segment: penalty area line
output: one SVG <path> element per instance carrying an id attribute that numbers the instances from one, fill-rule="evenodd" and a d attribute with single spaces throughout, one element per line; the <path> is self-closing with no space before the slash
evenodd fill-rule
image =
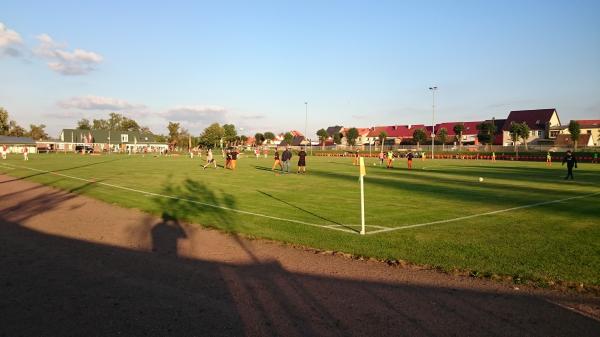
<path id="1" fill-rule="evenodd" d="M 408 229 L 446 223 L 470 219 L 483 216 L 497 214 L 511 211 L 524 209 L 567 201 L 576 199 L 580 199 L 598 195 L 600 194 L 600 192 L 596 192 L 594 193 L 560 199 L 542 202 L 520 206 L 504 209 L 482 213 L 465 216 L 461 217 L 418 224 L 402 226 L 393 228 L 377 230 L 365 233 L 368 234 L 375 234 L 394 231 L 399 230 Z"/>
<path id="2" fill-rule="evenodd" d="M 59 176 L 72 179 L 105 186 L 137 193 L 142 194 L 145 196 L 152 196 L 165 198 L 183 201 L 200 205 L 234 212 L 249 215 L 287 222 L 321 228 L 340 231 L 353 234 L 359 234 L 358 231 L 337 227 L 332 227 L 329 225 L 323 225 L 315 224 L 299 220 L 290 219 L 273 216 L 241 210 L 223 206 L 215 205 L 199 201 L 151 192 L 117 185 L 74 176 L 33 168 L 9 165 L 2 163 L 0 165 L 11 168 L 17 168 L 30 170 Z"/>

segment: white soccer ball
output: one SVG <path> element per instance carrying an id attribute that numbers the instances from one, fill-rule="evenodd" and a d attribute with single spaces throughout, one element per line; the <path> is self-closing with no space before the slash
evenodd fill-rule
<path id="1" fill-rule="evenodd" d="M 479 177 L 479 182 L 483 182 L 484 179 L 481 177 Z"/>

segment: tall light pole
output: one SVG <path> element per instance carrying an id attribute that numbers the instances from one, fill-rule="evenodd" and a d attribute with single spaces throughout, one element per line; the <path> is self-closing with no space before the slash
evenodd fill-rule
<path id="1" fill-rule="evenodd" d="M 428 89 L 432 91 L 432 131 L 431 136 L 432 140 L 431 155 L 432 159 L 434 159 L 434 149 L 435 129 L 435 92 L 436 92 L 438 88 L 437 86 L 433 86 Z"/>
<path id="2" fill-rule="evenodd" d="M 304 136 L 305 134 L 305 139 L 307 139 L 307 126 L 308 112 L 307 108 L 308 106 L 308 102 L 304 102 L 305 106 L 305 128 L 304 132 L 305 130 Z"/>

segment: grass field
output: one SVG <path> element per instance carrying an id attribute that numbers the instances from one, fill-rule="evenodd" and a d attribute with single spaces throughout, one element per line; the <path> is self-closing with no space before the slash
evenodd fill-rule
<path id="1" fill-rule="evenodd" d="M 84 156 L 71 154 L 39 154 L 26 163 L 15 155 L 0 163 L 0 172 L 57 187 L 128 207 L 238 233 L 324 249 L 384 259 L 395 259 L 452 270 L 465 270 L 477 275 L 498 275 L 544 283 L 551 281 L 581 282 L 596 287 L 600 286 L 600 165 L 581 164 L 575 172 L 576 181 L 563 181 L 566 169 L 558 163 L 548 169 L 544 163 L 443 160 L 416 160 L 412 171 L 405 170 L 406 160 L 396 160 L 394 171 L 373 165 L 377 159 L 367 159 L 367 174 L 365 182 L 367 235 L 358 235 L 360 221 L 358 171 L 349 158 L 308 157 L 308 175 L 281 175 L 271 172 L 272 159 L 245 157 L 238 160 L 238 170 L 202 169 L 203 159 L 180 157 L 127 156 L 121 155 Z"/>

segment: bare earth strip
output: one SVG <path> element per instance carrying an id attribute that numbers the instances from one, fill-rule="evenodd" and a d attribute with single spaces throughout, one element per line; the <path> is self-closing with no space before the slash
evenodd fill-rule
<path id="1" fill-rule="evenodd" d="M 187 336 L 331 336 L 442 336 L 446 335 L 513 336 L 600 336 L 600 299 L 596 297 L 530 289 L 515 290 L 512 286 L 484 280 L 448 275 L 429 270 L 392 267 L 373 261 L 359 261 L 292 248 L 260 240 L 250 240 L 179 222 L 175 219 L 163 219 L 15 178 L 0 175 L 0 336 L 114 335 Z"/>

